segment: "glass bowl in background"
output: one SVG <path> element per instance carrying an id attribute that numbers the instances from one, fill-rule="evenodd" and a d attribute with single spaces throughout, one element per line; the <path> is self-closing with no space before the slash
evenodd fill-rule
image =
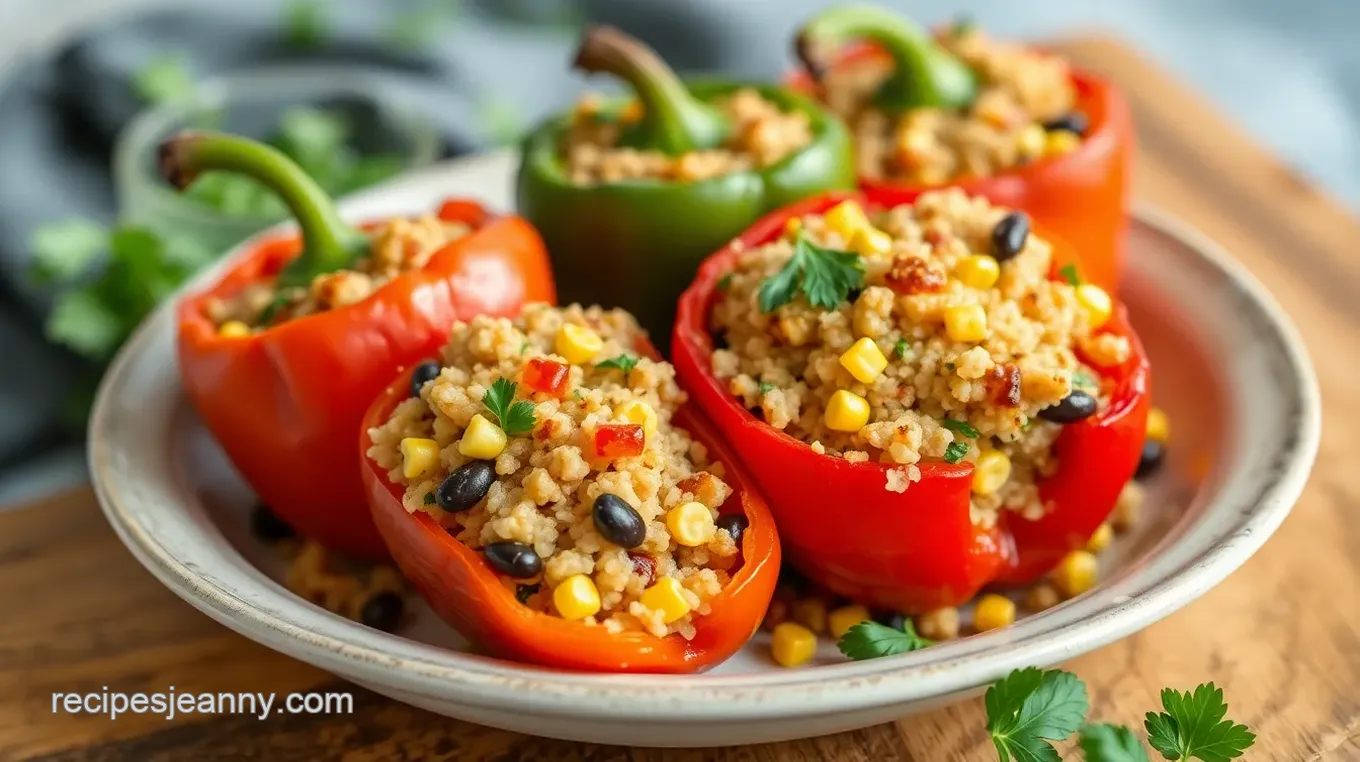
<path id="1" fill-rule="evenodd" d="M 182 129 L 215 129 L 266 141 L 277 134 L 284 116 L 303 106 L 342 116 L 352 129 L 349 145 L 365 156 L 392 156 L 399 164 L 395 172 L 403 173 L 435 162 L 443 154 L 443 141 L 434 127 L 397 95 L 390 78 L 365 69 L 340 66 L 288 67 L 252 69 L 210 80 L 196 87 L 192 98 L 151 108 L 138 116 L 120 134 L 114 150 L 114 177 L 120 221 L 145 226 L 160 235 L 192 238 L 213 252 L 221 252 L 287 216 L 282 207 L 246 212 L 226 211 L 200 198 L 178 192 L 159 176 L 156 165 L 157 147 L 166 138 Z"/>

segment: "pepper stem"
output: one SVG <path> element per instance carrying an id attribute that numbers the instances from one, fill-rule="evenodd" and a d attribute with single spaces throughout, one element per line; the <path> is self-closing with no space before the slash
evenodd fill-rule
<path id="1" fill-rule="evenodd" d="M 643 108 L 642 120 L 624 138 L 623 143 L 632 147 L 656 149 L 672 156 L 719 146 L 728 136 L 731 126 L 718 110 L 696 98 L 673 71 L 655 52 L 640 41 L 613 27 L 593 26 L 585 30 L 573 65 L 576 69 L 591 73 L 607 73 L 619 77 L 633 88 Z"/>
<path id="2" fill-rule="evenodd" d="M 243 137 L 204 131 L 184 131 L 169 138 L 160 146 L 158 158 L 160 174 L 178 190 L 186 189 L 202 172 L 218 170 L 240 173 L 254 179 L 277 193 L 285 203 L 301 228 L 303 251 L 288 263 L 279 275 L 278 285 L 284 287 L 306 286 L 317 275 L 352 267 L 369 249 L 369 238 L 342 221 L 332 200 L 302 168 L 277 149 Z"/>
<path id="3" fill-rule="evenodd" d="M 878 6 L 866 4 L 847 4 L 825 10 L 805 24 L 795 41 L 796 53 L 813 77 L 819 80 L 825 68 L 816 61 L 816 50 L 824 44 L 840 44 L 855 38 L 871 40 L 891 57 L 894 64 L 894 73 L 881 84 L 874 101 L 887 110 L 898 111 L 922 107 L 963 108 L 971 105 L 977 95 L 978 79 L 965 63 L 935 42 L 926 30 L 910 20 Z"/>

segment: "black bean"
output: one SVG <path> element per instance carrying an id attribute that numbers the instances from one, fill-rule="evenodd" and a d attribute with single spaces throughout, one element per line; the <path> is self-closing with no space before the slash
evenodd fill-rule
<path id="1" fill-rule="evenodd" d="M 749 525 L 749 521 L 745 515 L 741 513 L 722 514 L 716 522 L 717 528 L 727 531 L 740 549 L 742 536 Z"/>
<path id="2" fill-rule="evenodd" d="M 1097 412 L 1098 404 L 1096 399 L 1086 392 L 1075 388 L 1069 395 L 1059 402 L 1039 411 L 1038 416 L 1043 419 L 1051 422 L 1063 424 L 1076 423 L 1089 417 Z"/>
<path id="3" fill-rule="evenodd" d="M 900 631 L 905 631 L 907 618 L 903 614 L 896 612 L 882 612 L 875 617 L 876 622 Z"/>
<path id="4" fill-rule="evenodd" d="M 404 610 L 404 603 L 402 598 L 397 592 L 385 591 L 370 597 L 364 604 L 360 613 L 360 621 L 367 626 L 390 633 L 400 624 Z"/>
<path id="5" fill-rule="evenodd" d="M 1135 474 L 1135 479 L 1143 479 L 1156 473 L 1162 465 L 1165 458 L 1165 446 L 1160 442 L 1153 439 L 1146 439 L 1143 446 L 1140 459 Z"/>
<path id="6" fill-rule="evenodd" d="M 625 549 L 631 549 L 640 546 L 646 538 L 646 523 L 632 506 L 616 495 L 609 493 L 603 493 L 594 501 L 592 510 L 594 523 L 597 529 L 605 539 Z"/>
<path id="7" fill-rule="evenodd" d="M 999 221 L 993 229 L 991 237 L 992 255 L 999 262 L 1007 261 L 1017 255 L 1025 247 L 1031 228 L 1030 218 L 1025 213 L 1016 211 L 1008 214 Z"/>
<path id="8" fill-rule="evenodd" d="M 273 542 L 291 538 L 295 536 L 294 530 L 286 523 L 276 515 L 275 515 L 265 504 L 257 504 L 252 512 L 251 521 L 252 532 L 258 538 L 267 542 Z"/>
<path id="9" fill-rule="evenodd" d="M 443 510 L 451 512 L 460 512 L 472 508 L 485 497 L 496 477 L 495 468 L 492 462 L 478 460 L 469 462 L 455 470 L 441 483 L 436 492 L 436 501 Z"/>
<path id="10" fill-rule="evenodd" d="M 410 391 L 412 397 L 419 397 L 424 385 L 440 375 L 441 368 L 438 362 L 434 360 L 429 360 L 416 365 L 412 373 Z"/>
<path id="11" fill-rule="evenodd" d="M 1043 128 L 1047 131 L 1053 131 L 1064 130 L 1081 136 L 1085 135 L 1089 127 L 1089 121 L 1086 115 L 1079 111 L 1073 111 L 1044 123 Z"/>
<path id="12" fill-rule="evenodd" d="M 488 563 L 494 570 L 511 578 L 522 579 L 535 577 L 543 571 L 543 561 L 533 548 L 524 543 L 505 541 L 489 544 L 484 548 L 483 553 Z"/>

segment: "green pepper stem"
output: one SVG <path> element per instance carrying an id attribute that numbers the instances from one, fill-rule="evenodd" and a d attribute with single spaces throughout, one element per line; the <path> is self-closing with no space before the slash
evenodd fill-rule
<path id="1" fill-rule="evenodd" d="M 674 155 L 717 147 L 728 137 L 731 126 L 718 110 L 696 98 L 673 71 L 655 52 L 640 41 L 613 27 L 593 25 L 584 32 L 574 63 L 574 68 L 591 73 L 607 73 L 619 77 L 631 86 L 641 103 L 644 113 L 631 142 L 633 147 L 650 148 Z"/>
<path id="2" fill-rule="evenodd" d="M 817 48 L 826 43 L 837 44 L 856 38 L 871 40 L 892 58 L 895 72 L 879 87 L 875 100 L 882 108 L 897 111 L 921 107 L 963 108 L 971 105 L 976 98 L 978 87 L 976 76 L 965 63 L 934 42 L 926 30 L 910 20 L 878 6 L 866 4 L 848 4 L 830 8 L 813 17 L 802 29 L 795 41 L 796 53 L 813 77 L 819 78 L 825 69 L 816 60 Z"/>
<path id="3" fill-rule="evenodd" d="M 186 188 L 204 171 L 222 170 L 244 174 L 271 189 L 281 197 L 298 223 L 303 238 L 303 251 L 280 272 L 279 286 L 305 286 L 317 275 L 351 267 L 368 249 L 368 238 L 342 221 L 332 200 L 301 167 L 277 149 L 247 138 L 206 131 L 184 131 L 166 140 L 159 148 L 159 171 L 170 184 L 181 190 Z"/>

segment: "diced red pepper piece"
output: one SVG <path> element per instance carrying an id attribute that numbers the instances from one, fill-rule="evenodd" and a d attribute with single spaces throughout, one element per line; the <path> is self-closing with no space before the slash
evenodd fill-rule
<path id="1" fill-rule="evenodd" d="M 606 424 L 598 427 L 594 438 L 596 455 L 601 458 L 613 459 L 640 455 L 644 451 L 645 437 L 643 426 L 639 424 Z"/>
<path id="2" fill-rule="evenodd" d="M 532 390 L 549 394 L 559 398 L 565 397 L 569 380 L 569 366 L 563 363 L 534 357 L 527 362 L 521 376 L 522 383 Z"/>

